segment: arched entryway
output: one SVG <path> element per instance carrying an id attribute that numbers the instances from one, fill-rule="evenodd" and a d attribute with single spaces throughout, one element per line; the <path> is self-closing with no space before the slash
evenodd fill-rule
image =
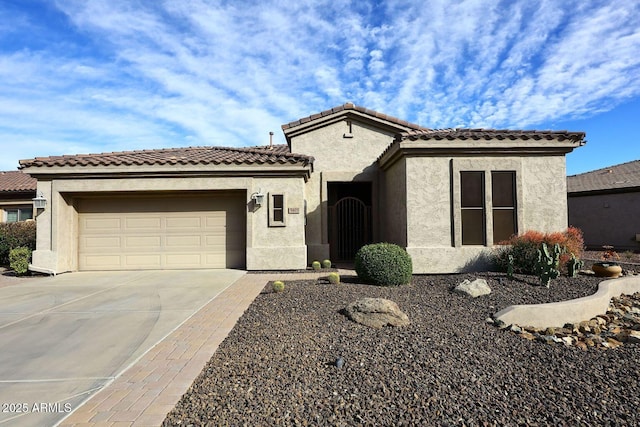
<path id="1" fill-rule="evenodd" d="M 330 253 L 331 259 L 338 262 L 343 261 L 353 261 L 357 250 L 364 245 L 371 242 L 371 182 L 356 182 L 354 183 L 329 183 L 328 187 L 329 197 L 329 213 L 328 217 Z"/>

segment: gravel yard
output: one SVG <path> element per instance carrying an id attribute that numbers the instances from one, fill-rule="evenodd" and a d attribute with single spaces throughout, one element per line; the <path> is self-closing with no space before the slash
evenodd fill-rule
<path id="1" fill-rule="evenodd" d="M 559 301 L 594 294 L 600 279 L 584 276 L 574 279 L 562 278 L 552 281 L 550 290 L 539 286 L 533 276 L 516 276 L 516 280 L 508 280 L 496 272 L 471 275 L 415 276 L 411 285 L 387 288 L 358 284 L 355 278 L 340 285 L 331 285 L 322 281 L 288 282 L 285 292 L 276 295 L 268 285 L 248 309 L 189 390 L 166 419 L 164 425 L 345 425 L 640 425 L 640 345 L 630 344 L 607 350 L 591 348 L 585 351 L 572 347 L 530 341 L 485 323 L 485 319 L 508 305 Z M 380 297 L 394 300 L 412 321 L 409 327 L 374 329 L 353 323 L 340 313 L 347 304 L 363 297 Z M 476 299 L 454 293 L 450 290 L 463 279 L 486 278 L 493 293 Z M 346 362 L 340 370 L 333 363 L 340 356 Z"/>

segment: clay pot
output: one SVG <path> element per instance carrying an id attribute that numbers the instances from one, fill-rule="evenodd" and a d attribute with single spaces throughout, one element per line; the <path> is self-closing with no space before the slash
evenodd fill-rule
<path id="1" fill-rule="evenodd" d="M 617 278 L 621 275 L 622 271 L 622 267 L 619 265 L 608 263 L 593 263 L 592 269 L 596 276 L 600 277 Z"/>

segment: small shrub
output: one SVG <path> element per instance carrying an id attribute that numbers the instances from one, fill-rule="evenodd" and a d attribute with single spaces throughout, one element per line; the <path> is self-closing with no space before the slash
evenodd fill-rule
<path id="1" fill-rule="evenodd" d="M 538 259 L 538 250 L 543 243 L 550 247 L 558 244 L 561 250 L 559 262 L 559 266 L 561 269 L 566 267 L 568 261 L 573 257 L 578 259 L 581 258 L 584 248 L 584 242 L 581 230 L 574 227 L 570 227 L 564 232 L 545 233 L 530 230 L 520 235 L 511 237 L 509 240 L 498 243 L 504 246 L 497 250 L 493 257 L 494 264 L 501 271 L 508 271 L 509 265 L 509 256 L 513 257 L 512 263 L 514 272 L 526 274 L 536 274 L 536 263 Z"/>
<path id="2" fill-rule="evenodd" d="M 328 269 L 331 268 L 332 264 L 330 260 L 328 259 L 326 259 L 322 261 L 322 268 Z"/>
<path id="3" fill-rule="evenodd" d="M 11 250 L 9 254 L 10 265 L 11 269 L 15 271 L 17 275 L 23 275 L 27 273 L 32 251 L 26 247 L 18 247 Z"/>
<path id="4" fill-rule="evenodd" d="M 317 271 L 321 269 L 321 263 L 318 261 L 313 261 L 312 264 L 312 268 Z"/>
<path id="5" fill-rule="evenodd" d="M 284 282 L 278 280 L 273 282 L 272 287 L 273 291 L 279 293 L 284 291 L 285 287 L 285 286 Z"/>
<path id="6" fill-rule="evenodd" d="M 36 244 L 36 221 L 20 221 L 22 222 L 4 223 L 0 223 L 0 265 L 10 265 L 9 254 L 10 250 L 19 247 L 26 247 L 32 250 L 35 250 Z"/>
<path id="7" fill-rule="evenodd" d="M 406 284 L 410 282 L 413 270 L 411 257 L 404 249 L 394 244 L 386 243 L 377 243 L 364 246 L 357 251 L 355 259 L 355 269 L 358 277 L 367 283 L 386 286 L 394 286 Z"/>
<path id="8" fill-rule="evenodd" d="M 337 273 L 333 272 L 328 275 L 329 282 L 332 284 L 340 284 L 340 275 Z"/>

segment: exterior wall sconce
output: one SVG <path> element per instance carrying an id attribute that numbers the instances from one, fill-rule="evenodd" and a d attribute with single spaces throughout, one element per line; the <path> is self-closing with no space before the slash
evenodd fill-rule
<path id="1" fill-rule="evenodd" d="M 42 209 L 46 208 L 47 200 L 42 192 L 39 192 L 37 196 L 38 197 L 33 198 L 32 200 L 36 209 Z"/>
<path id="2" fill-rule="evenodd" d="M 259 189 L 258 192 L 253 193 L 251 196 L 251 198 L 254 202 L 256 206 L 260 206 L 264 203 L 264 199 L 265 195 L 261 192 L 261 189 Z"/>

